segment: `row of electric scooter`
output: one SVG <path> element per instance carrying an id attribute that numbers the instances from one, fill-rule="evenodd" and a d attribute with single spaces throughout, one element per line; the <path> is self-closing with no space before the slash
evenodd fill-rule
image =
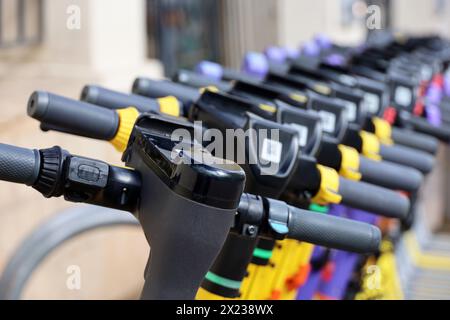
<path id="1" fill-rule="evenodd" d="M 68 201 L 85 203 L 134 213 L 152 249 L 146 268 L 142 299 L 392 299 L 403 298 L 394 251 L 403 234 L 414 225 L 417 200 L 425 176 L 432 171 L 439 142 L 450 141 L 450 42 L 438 37 L 414 37 L 391 35 L 369 41 L 356 48 L 336 45 L 323 35 L 317 37 L 297 51 L 278 47 L 270 47 L 263 53 L 246 54 L 241 70 L 233 70 L 208 61 L 200 62 L 193 71 L 181 70 L 170 80 L 156 80 L 140 77 L 134 81 L 131 94 L 87 84 L 78 101 L 41 90 L 31 94 L 27 109 L 28 115 L 39 121 L 42 131 L 50 130 L 111 142 L 120 154 L 125 167 L 112 166 L 100 160 L 74 155 L 58 146 L 39 150 L 31 150 L 9 145 L 0 145 L 0 180 L 27 184 L 48 198 L 63 196 Z"/>

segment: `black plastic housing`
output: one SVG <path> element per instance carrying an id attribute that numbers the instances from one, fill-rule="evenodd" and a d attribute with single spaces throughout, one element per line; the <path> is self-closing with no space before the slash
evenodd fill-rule
<path id="1" fill-rule="evenodd" d="M 211 155 L 206 155 L 202 147 L 193 140 L 194 128 L 193 124 L 172 118 L 146 114 L 139 117 L 134 128 L 123 158 L 126 164 L 138 170 L 142 176 L 141 199 L 139 206 L 139 219 L 151 248 L 151 254 L 147 263 L 145 275 L 145 283 L 142 293 L 142 299 L 194 299 L 199 286 L 221 249 L 234 222 L 235 215 L 244 186 L 245 176 L 241 168 L 233 162 L 214 162 Z M 184 130 L 184 138 L 174 140 L 172 134 L 174 129 Z M 207 163 L 195 161 L 203 156 L 212 161 Z"/>

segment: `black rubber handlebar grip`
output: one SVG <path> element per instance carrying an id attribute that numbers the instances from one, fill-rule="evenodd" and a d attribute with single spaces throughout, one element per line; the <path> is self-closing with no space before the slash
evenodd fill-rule
<path id="1" fill-rule="evenodd" d="M 381 240 L 381 233 L 378 228 L 369 224 L 343 218 L 320 214 L 300 209 L 290 206 L 290 214 L 288 224 L 289 233 L 287 237 L 323 246 L 333 248 L 360 253 L 371 253 L 376 252 L 379 248 Z"/>
<path id="2" fill-rule="evenodd" d="M 70 131 L 71 130 L 66 130 L 65 128 L 56 126 L 54 125 L 48 124 L 44 122 L 41 122 L 39 127 L 40 127 L 41 130 L 45 132 L 51 131 L 55 131 L 63 133 L 72 134 Z"/>
<path id="3" fill-rule="evenodd" d="M 241 70 L 230 69 L 232 68 L 223 67 L 222 72 L 223 72 L 222 77 L 223 80 L 228 81 L 236 80 L 247 81 L 255 81 L 255 77 L 252 76 L 240 71 Z"/>
<path id="4" fill-rule="evenodd" d="M 136 94 L 152 98 L 159 98 L 167 96 L 174 96 L 180 100 L 185 106 L 197 100 L 201 94 L 199 90 L 188 86 L 173 82 L 164 80 L 154 80 L 146 78 L 137 78 L 133 84 L 132 92 Z"/>
<path id="5" fill-rule="evenodd" d="M 119 125 L 119 119 L 116 111 L 111 110 L 88 103 L 64 97 L 43 91 L 35 91 L 29 98 L 27 111 L 29 116 L 53 127 L 60 128 L 65 132 L 77 135 L 103 140 L 110 140 L 114 137 Z"/>
<path id="6" fill-rule="evenodd" d="M 444 142 L 450 142 L 450 128 L 444 125 L 439 127 L 433 125 L 428 122 L 427 119 L 421 117 L 409 115 L 410 114 L 401 113 L 400 116 L 402 120 L 406 126 L 411 127 L 416 131 L 421 133 L 430 135 Z"/>
<path id="7" fill-rule="evenodd" d="M 386 145 L 380 144 L 380 155 L 384 160 L 407 166 L 414 168 L 418 170 L 424 174 L 428 174 L 433 168 L 435 161 L 434 156 L 426 152 L 421 151 L 407 147 L 399 145 Z"/>
<path id="8" fill-rule="evenodd" d="M 127 94 L 107 89 L 99 86 L 91 85 L 87 85 L 83 88 L 80 99 L 83 101 L 111 109 L 119 109 L 132 106 L 141 112 L 148 112 L 159 113 L 160 111 L 159 104 L 157 100 L 133 94 Z"/>
<path id="9" fill-rule="evenodd" d="M 342 197 L 341 203 L 350 207 L 386 217 L 402 219 L 406 218 L 409 211 L 410 205 L 409 199 L 397 192 L 380 187 L 367 183 L 350 180 L 340 177 L 339 180 L 339 193 Z"/>
<path id="10" fill-rule="evenodd" d="M 420 171 L 413 168 L 386 161 L 377 161 L 361 156 L 360 157 L 360 163 L 359 172 L 361 173 L 363 181 L 372 184 L 394 190 L 400 190 L 410 192 L 418 191 L 423 181 L 423 176 Z"/>
<path id="11" fill-rule="evenodd" d="M 423 134 L 406 129 L 402 129 L 393 127 L 391 136 L 394 142 L 398 144 L 402 145 L 427 152 L 431 154 L 436 154 L 437 150 L 439 146 L 439 140 L 434 137 L 430 135 Z"/>
<path id="12" fill-rule="evenodd" d="M 230 83 L 214 79 L 204 75 L 196 73 L 192 71 L 186 70 L 178 70 L 173 77 L 173 81 L 186 85 L 196 88 L 206 87 L 213 86 L 222 91 L 228 91 L 232 86 Z"/>
<path id="13" fill-rule="evenodd" d="M 0 144 L 0 180 L 28 185 L 32 185 L 36 180 L 39 174 L 40 166 L 40 155 L 38 150 L 35 150 L 23 148 L 5 144 Z"/>

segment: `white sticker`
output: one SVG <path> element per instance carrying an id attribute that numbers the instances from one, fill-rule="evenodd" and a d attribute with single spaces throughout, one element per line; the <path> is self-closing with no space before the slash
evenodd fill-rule
<path id="1" fill-rule="evenodd" d="M 363 105 L 364 103 L 364 111 L 371 114 L 375 114 L 378 113 L 380 105 L 380 99 L 378 95 L 371 93 L 365 93 L 364 96 Z"/>
<path id="2" fill-rule="evenodd" d="M 430 81 L 433 75 L 433 68 L 429 66 L 426 65 L 422 67 L 421 72 L 422 80 L 425 81 Z"/>
<path id="3" fill-rule="evenodd" d="M 356 120 L 357 112 L 357 106 L 354 102 L 348 101 L 343 101 L 345 106 L 346 111 L 346 115 L 347 119 L 351 122 L 355 120 Z"/>
<path id="4" fill-rule="evenodd" d="M 281 160 L 282 147 L 282 143 L 281 142 L 265 138 L 262 145 L 261 158 L 266 161 L 274 163 L 279 164 Z"/>
<path id="5" fill-rule="evenodd" d="M 335 125 L 336 119 L 336 117 L 334 113 L 329 112 L 322 110 L 318 112 L 321 119 L 322 126 L 324 131 L 330 133 L 334 133 L 335 128 L 336 124 Z"/>
<path id="6" fill-rule="evenodd" d="M 411 105 L 412 101 L 412 93 L 410 89 L 406 87 L 400 86 L 399 85 L 396 89 L 395 94 L 395 102 L 399 105 L 404 107 L 408 107 Z"/>
<path id="7" fill-rule="evenodd" d="M 355 78 L 347 75 L 341 75 L 340 74 L 339 79 L 344 85 L 350 86 L 352 87 L 356 85 L 357 81 Z"/>
<path id="8" fill-rule="evenodd" d="M 300 124 L 291 123 L 290 125 L 298 132 L 299 142 L 300 147 L 304 147 L 306 145 L 308 136 L 308 128 L 304 126 L 298 125 Z"/>

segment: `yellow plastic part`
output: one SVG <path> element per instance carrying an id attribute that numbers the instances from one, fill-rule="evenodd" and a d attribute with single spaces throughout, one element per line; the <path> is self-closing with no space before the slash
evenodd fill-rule
<path id="1" fill-rule="evenodd" d="M 290 268 L 288 278 L 294 276 L 298 272 L 300 268 L 305 267 L 309 264 L 313 251 L 314 245 L 304 242 L 298 242 L 296 252 L 296 256 L 292 264 L 292 268 Z M 281 298 L 284 300 L 295 300 L 297 293 L 298 289 L 293 289 L 288 287 L 287 282 L 288 279 L 286 277 L 284 284 Z"/>
<path id="2" fill-rule="evenodd" d="M 283 250 L 282 255 L 280 258 L 273 276 L 271 288 L 270 298 L 279 300 L 284 299 L 282 295 L 286 279 L 292 274 L 296 266 L 295 261 L 295 257 L 296 249 L 298 249 L 298 241 L 294 240 L 285 240 L 285 244 Z"/>
<path id="3" fill-rule="evenodd" d="M 304 95 L 294 93 L 289 95 L 290 98 L 301 103 L 306 103 L 308 101 L 308 97 Z"/>
<path id="4" fill-rule="evenodd" d="M 247 268 L 247 273 L 246 277 L 242 281 L 240 290 L 241 294 L 240 296 L 240 300 L 246 300 L 253 284 L 254 280 L 256 276 L 255 275 L 260 267 L 254 264 L 249 264 Z"/>
<path id="5" fill-rule="evenodd" d="M 342 198 L 338 193 L 339 187 L 339 175 L 334 169 L 326 167 L 321 165 L 317 165 L 318 170 L 320 171 L 321 179 L 320 188 L 317 194 L 312 198 L 312 202 L 321 205 L 333 204 L 337 204 L 341 202 Z"/>
<path id="6" fill-rule="evenodd" d="M 200 287 L 195 298 L 197 300 L 235 300 L 227 298 L 211 293 L 206 290 Z"/>
<path id="7" fill-rule="evenodd" d="M 387 145 L 391 145 L 393 144 L 392 135 L 392 128 L 389 122 L 381 118 L 376 117 L 372 119 L 372 122 L 375 127 L 375 135 L 379 138 L 380 142 Z"/>
<path id="8" fill-rule="evenodd" d="M 176 97 L 172 96 L 168 96 L 161 98 L 157 99 L 157 100 L 159 104 L 160 112 L 164 114 L 176 117 L 179 117 L 181 113 L 181 106 L 179 101 Z"/>
<path id="9" fill-rule="evenodd" d="M 252 289 L 254 288 L 256 282 L 255 278 L 257 278 L 257 276 L 259 269 L 263 267 L 262 266 L 258 266 L 254 264 L 250 264 L 247 268 L 247 275 L 245 279 L 243 281 L 241 287 L 241 294 L 240 299 L 243 300 L 249 300 L 251 296 Z"/>
<path id="10" fill-rule="evenodd" d="M 207 87 L 203 87 L 199 89 L 200 94 L 201 93 L 203 93 L 207 90 L 213 92 L 219 92 L 220 90 L 215 86 L 205 86 Z"/>
<path id="11" fill-rule="evenodd" d="M 276 273 L 280 271 L 280 265 L 284 255 L 286 252 L 286 246 L 289 240 L 277 241 L 272 253 L 269 264 L 265 266 L 261 266 L 251 265 L 248 271 L 253 271 L 252 274 L 253 274 L 251 283 L 250 283 L 246 292 L 243 291 L 242 299 L 249 300 L 266 300 L 271 298 L 272 291 L 273 287 L 273 281 L 276 275 Z"/>
<path id="12" fill-rule="evenodd" d="M 356 300 L 404 300 L 404 295 L 401 286 L 399 275 L 397 269 L 397 265 L 395 256 L 393 252 L 393 246 L 391 242 L 385 240 L 382 242 L 381 249 L 381 255 L 375 262 L 373 258 L 368 261 L 364 269 L 365 272 L 363 277 L 362 286 L 362 290 L 355 297 Z"/>
<path id="13" fill-rule="evenodd" d="M 407 251 L 413 262 L 417 267 L 427 269 L 431 269 L 443 271 L 450 271 L 450 257 L 440 255 L 436 252 L 423 253 L 421 250 L 415 234 L 413 232 L 409 232 L 404 235 L 404 241 Z"/>
<path id="14" fill-rule="evenodd" d="M 394 34 L 395 39 L 398 43 L 402 44 L 406 43 L 407 39 L 408 39 L 406 35 L 400 32 L 397 32 L 395 33 Z"/>
<path id="15" fill-rule="evenodd" d="M 341 154 L 341 165 L 340 169 L 339 174 L 348 179 L 356 181 L 360 180 L 362 176 L 359 171 L 360 163 L 359 154 L 357 150 L 351 147 L 345 146 L 340 144 L 338 147 Z"/>
<path id="16" fill-rule="evenodd" d="M 362 138 L 363 143 L 362 150 L 362 154 L 367 157 L 371 159 L 376 161 L 380 161 L 381 160 L 381 156 L 379 155 L 380 149 L 380 143 L 376 135 L 373 134 L 365 131 L 361 131 L 360 133 L 360 137 Z"/>
<path id="17" fill-rule="evenodd" d="M 277 111 L 276 107 L 270 105 L 264 104 L 260 104 L 259 107 L 260 109 L 271 113 L 275 113 Z"/>
<path id="18" fill-rule="evenodd" d="M 318 85 L 314 85 L 313 89 L 319 93 L 323 94 L 324 95 L 329 95 L 331 94 L 331 90 L 328 86 L 321 84 L 316 84 Z"/>
<path id="19" fill-rule="evenodd" d="M 303 250 L 301 241 L 290 240 L 291 244 L 290 245 L 289 251 L 284 254 L 283 260 L 283 264 L 281 272 L 278 272 L 274 280 L 274 285 L 273 292 L 279 293 L 279 300 L 287 300 L 286 294 L 287 290 L 286 284 L 289 278 L 293 276 L 299 267 L 299 260 L 300 252 Z"/>
<path id="20" fill-rule="evenodd" d="M 123 152 L 128 144 L 128 141 L 135 123 L 139 115 L 139 111 L 133 107 L 128 107 L 128 108 L 116 110 L 119 116 L 119 126 L 115 136 L 110 142 L 119 152 Z"/>

